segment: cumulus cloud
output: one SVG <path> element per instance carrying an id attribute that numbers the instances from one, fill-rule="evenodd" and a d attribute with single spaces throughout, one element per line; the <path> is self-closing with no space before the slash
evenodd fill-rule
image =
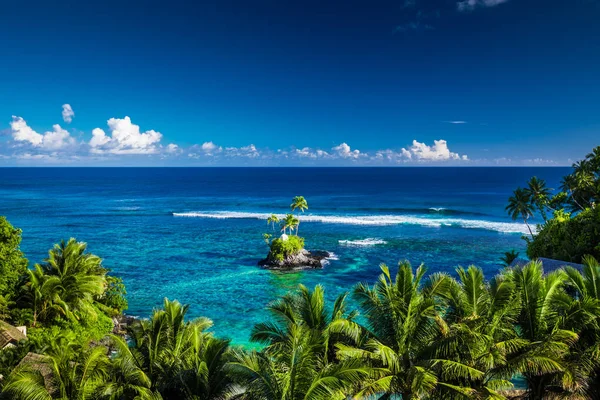
<path id="1" fill-rule="evenodd" d="M 92 132 L 93 136 L 89 143 L 91 152 L 98 154 L 108 153 L 109 154 L 154 154 L 158 152 L 158 145 L 162 137 L 162 133 L 152 130 L 141 132 L 139 126 L 132 123 L 130 118 L 127 115 L 124 119 L 112 118 L 107 121 L 110 132 L 108 136 L 103 129 L 95 128 Z"/>
<path id="2" fill-rule="evenodd" d="M 353 150 L 351 148 L 348 144 L 344 142 L 339 145 L 332 148 L 333 154 L 339 157 L 347 159 L 357 159 L 362 156 L 361 152 L 357 149 Z"/>
<path id="3" fill-rule="evenodd" d="M 70 104 L 63 104 L 62 107 L 62 116 L 63 120 L 67 123 L 71 123 L 73 118 L 75 114 Z"/>
<path id="4" fill-rule="evenodd" d="M 399 151 L 388 149 L 378 151 L 370 158 L 377 162 L 399 163 L 420 162 L 466 161 L 469 160 L 467 155 L 461 155 L 450 151 L 445 140 L 435 140 L 433 146 L 429 146 L 424 143 L 413 140 L 412 146 L 407 149 L 402 147 Z"/>
<path id="5" fill-rule="evenodd" d="M 236 148 L 238 147 L 226 147 L 225 151 L 228 157 L 239 157 L 256 158 L 260 156 L 260 153 L 253 143 L 249 145 L 242 147 Z"/>
<path id="6" fill-rule="evenodd" d="M 58 150 L 67 146 L 74 144 L 75 140 L 70 136 L 69 132 L 60 127 L 58 124 L 53 125 L 53 130 L 41 134 L 32 129 L 22 117 L 13 116 L 10 124 L 12 136 L 14 141 L 23 143 L 42 150 Z"/>
<path id="7" fill-rule="evenodd" d="M 409 149 L 402 149 L 402 152 L 408 156 L 409 155 L 411 159 L 422 161 L 436 161 L 459 160 L 469 160 L 466 155 L 460 155 L 449 150 L 446 140 L 434 140 L 434 146 L 429 146 L 424 143 L 421 143 L 414 139 L 412 145 Z"/>
<path id="8" fill-rule="evenodd" d="M 182 151 L 180 147 L 177 145 L 172 143 L 168 145 L 167 144 L 165 151 L 170 154 L 180 154 Z"/>
<path id="9" fill-rule="evenodd" d="M 224 157 L 231 158 L 257 158 L 261 156 L 261 152 L 253 143 L 247 146 L 237 147 L 228 147 L 224 148 L 211 141 L 205 142 L 201 145 L 195 145 L 191 146 L 187 149 L 189 158 L 199 159 L 203 157 L 211 158 L 217 160 Z"/>
<path id="10" fill-rule="evenodd" d="M 296 156 L 300 158 L 307 158 L 311 159 L 326 158 L 330 157 L 330 154 L 328 152 L 318 149 L 314 149 L 309 147 L 305 147 L 300 149 L 295 149 L 293 153 Z"/>
<path id="11" fill-rule="evenodd" d="M 222 147 L 218 146 L 214 143 L 211 141 L 207 142 L 204 142 L 201 147 L 202 152 L 203 152 L 207 155 L 212 155 L 220 153 L 222 151 Z"/>
<path id="12" fill-rule="evenodd" d="M 509 0 L 464 0 L 457 3 L 457 7 L 459 11 L 471 11 L 477 8 L 484 7 L 493 7 L 506 2 Z"/>

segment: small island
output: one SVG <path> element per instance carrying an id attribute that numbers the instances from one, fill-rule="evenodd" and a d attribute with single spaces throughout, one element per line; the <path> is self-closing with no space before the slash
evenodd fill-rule
<path id="1" fill-rule="evenodd" d="M 306 200 L 303 196 L 295 196 L 290 207 L 292 212 L 281 218 L 274 214 L 267 218 L 267 222 L 272 228 L 274 233 L 276 225 L 280 226 L 281 236 L 273 238 L 273 234 L 267 233 L 263 234 L 263 239 L 269 248 L 269 252 L 266 258 L 258 262 L 258 265 L 273 270 L 298 270 L 322 268 L 325 259 L 329 257 L 330 253 L 323 251 L 309 251 L 304 248 L 304 239 L 298 235 L 300 220 L 299 214 L 294 215 L 293 212 L 303 212 L 308 209 L 308 204 Z"/>

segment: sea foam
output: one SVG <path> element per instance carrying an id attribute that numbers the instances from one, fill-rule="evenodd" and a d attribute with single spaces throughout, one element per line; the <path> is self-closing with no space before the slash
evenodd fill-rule
<path id="1" fill-rule="evenodd" d="M 438 228 L 444 226 L 454 226 L 471 229 L 482 229 L 506 233 L 529 233 L 525 224 L 470 219 L 448 218 L 427 218 L 414 216 L 398 215 L 318 215 L 308 214 L 301 217 L 301 222 L 314 222 L 336 224 L 375 226 L 396 225 L 417 225 L 432 228 Z M 226 211 L 218 211 L 202 212 L 184 212 L 178 213 L 174 212 L 172 216 L 181 217 L 188 217 L 218 219 L 260 219 L 265 220 L 272 214 L 266 213 Z M 277 217 L 284 218 L 283 214 Z"/>
<path id="2" fill-rule="evenodd" d="M 347 246 L 352 246 L 359 247 L 368 246 L 383 245 L 388 243 L 385 240 L 373 238 L 365 238 L 367 239 L 349 240 L 338 240 L 339 244 Z"/>

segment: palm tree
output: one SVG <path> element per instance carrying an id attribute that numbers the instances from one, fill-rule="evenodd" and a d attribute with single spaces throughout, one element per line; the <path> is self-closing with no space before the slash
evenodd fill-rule
<path id="1" fill-rule="evenodd" d="M 108 378 L 108 370 L 109 360 L 103 347 L 84 348 L 64 338 L 53 343 L 51 348 L 41 363 L 46 366 L 36 365 L 27 365 L 12 372 L 2 392 L 14 400 L 40 400 L 44 399 L 81 400 L 95 399 Z M 41 370 L 48 370 L 48 376 L 44 376 Z"/>
<path id="2" fill-rule="evenodd" d="M 322 339 L 319 335 L 313 334 L 307 326 L 293 324 L 278 345 L 276 349 L 272 348 L 262 352 L 237 350 L 233 350 L 233 361 L 228 364 L 228 371 L 240 385 L 238 392 L 241 398 L 249 400 L 290 400 L 295 399 L 318 400 L 344 400 L 349 398 L 355 388 L 371 375 L 371 370 L 359 360 L 349 360 L 337 363 L 325 362 L 322 357 Z"/>
<path id="3" fill-rule="evenodd" d="M 97 310 L 93 305 L 98 297 L 104 293 L 107 284 L 106 277 L 107 270 L 102 267 L 100 258 L 92 254 L 86 252 L 87 244 L 71 238 L 68 242 L 62 241 L 49 251 L 49 257 L 40 265 L 36 265 L 34 271 L 29 271 L 29 280 L 27 284 L 34 311 L 42 304 L 42 316 L 49 319 L 55 315 L 62 315 L 74 319 L 78 319 L 84 315 L 93 320 L 97 315 Z"/>
<path id="4" fill-rule="evenodd" d="M 444 336 L 433 345 L 434 354 L 443 354 L 449 349 L 453 349 L 446 356 L 453 360 L 461 361 L 476 370 L 484 372 L 481 376 L 477 374 L 467 379 L 457 379 L 455 383 L 475 389 L 478 398 L 500 398 L 498 390 L 513 387 L 509 380 L 514 372 L 507 363 L 508 359 L 526 346 L 527 341 L 520 339 L 514 325 L 519 309 L 514 284 L 502 275 L 495 276 L 489 283 L 485 281 L 483 271 L 475 266 L 471 266 L 466 269 L 460 267 L 456 269 L 459 279 L 452 281 L 447 291 L 440 293 L 445 300 Z"/>
<path id="5" fill-rule="evenodd" d="M 273 214 L 267 218 L 267 224 L 271 224 L 272 226 L 273 232 L 274 230 L 275 224 L 278 224 L 280 220 L 279 219 L 276 214 Z"/>
<path id="6" fill-rule="evenodd" d="M 561 190 L 569 194 L 570 195 L 569 200 L 572 210 L 584 210 L 584 207 L 580 203 L 577 198 L 577 180 L 574 174 L 570 174 L 563 177 L 561 181 Z"/>
<path id="7" fill-rule="evenodd" d="M 382 273 L 373 288 L 361 283 L 355 289 L 354 294 L 367 321 L 364 327 L 365 334 L 355 346 L 338 345 L 338 355 L 344 360 L 352 360 L 366 362 L 378 372 L 362 385 L 357 397 L 376 395 L 383 399 L 395 395 L 401 395 L 403 399 L 411 399 L 420 398 L 430 393 L 438 393 L 443 396 L 461 395 L 467 397 L 475 393 L 474 389 L 454 383 L 458 380 L 482 379 L 484 373 L 459 361 L 448 358 L 450 351 L 435 346 L 436 341 L 442 340 L 446 332 L 441 313 L 440 295 L 448 290 L 451 281 L 445 274 L 433 274 L 421 289 L 421 284 L 426 270 L 424 266 L 418 267 L 414 273 L 408 261 L 399 264 L 398 273 L 393 281 L 387 266 L 381 265 Z"/>
<path id="8" fill-rule="evenodd" d="M 515 259 L 517 259 L 519 255 L 519 252 L 516 252 L 513 248 L 511 251 L 507 252 L 504 253 L 503 257 L 499 260 L 503 263 L 499 264 L 504 267 L 509 267 Z"/>
<path id="9" fill-rule="evenodd" d="M 505 272 L 505 278 L 515 286 L 515 292 L 520 305 L 520 309 L 516 319 L 516 324 L 519 330 L 519 337 L 527 341 L 527 345 L 519 351 L 517 355 L 509 358 L 507 362 L 512 370 L 523 375 L 528 385 L 529 398 L 535 400 L 544 398 L 551 391 L 563 393 L 575 385 L 574 380 L 577 374 L 573 365 L 569 363 L 568 359 L 571 347 L 576 343 L 578 336 L 575 332 L 562 326 L 558 307 L 564 299 L 565 292 L 563 282 L 567 279 L 564 270 L 558 270 L 545 274 L 541 262 L 533 261 L 524 266 L 519 266 Z"/>
<path id="10" fill-rule="evenodd" d="M 532 202 L 537 208 L 542 216 L 543 220 L 547 221 L 546 208 L 549 208 L 548 200 L 551 193 L 551 190 L 547 188 L 545 181 L 534 176 L 530 179 L 528 183 L 528 187 L 524 189 L 527 194 L 530 198 Z"/>
<path id="11" fill-rule="evenodd" d="M 278 349 L 282 343 L 286 342 L 292 330 L 298 327 L 302 327 L 322 341 L 319 351 L 324 362 L 335 360 L 335 344 L 339 342 L 350 343 L 349 339 L 357 339 L 361 328 L 354 320 L 357 315 L 357 311 L 347 311 L 347 293 L 343 293 L 337 297 L 330 312 L 326 309 L 325 293 L 322 285 L 317 285 L 312 291 L 303 285 L 299 285 L 297 292 L 288 293 L 278 300 L 270 304 L 267 308 L 274 318 L 274 322 L 267 322 L 256 324 L 251 333 L 251 340 L 266 345 L 270 349 Z"/>
<path id="12" fill-rule="evenodd" d="M 226 355 L 228 351 L 229 341 L 215 338 L 205 330 L 212 326 L 212 321 L 205 318 L 198 318 L 186 323 L 185 319 L 189 306 L 165 299 L 163 309 L 154 311 L 150 320 L 138 322 L 129 330 L 134 344 L 133 351 L 140 367 L 148 376 L 152 383 L 151 389 L 159 392 L 164 398 L 174 398 L 207 400 L 220 398 L 231 389 L 231 381 L 225 374 L 224 366 L 227 360 Z"/>
<path id="13" fill-rule="evenodd" d="M 567 292 L 561 298 L 561 326 L 576 331 L 580 337 L 576 347 L 572 352 L 571 361 L 581 372 L 580 376 L 589 377 L 586 383 L 587 389 L 583 388 L 589 398 L 597 398 L 597 393 L 600 393 L 600 267 L 600 263 L 591 256 L 584 256 L 582 271 L 570 266 L 563 267 L 567 278 Z"/>
<path id="14" fill-rule="evenodd" d="M 117 350 L 117 354 L 111 361 L 109 369 L 111 379 L 100 388 L 100 397 L 109 400 L 116 400 L 133 398 L 143 400 L 159 400 L 163 397 L 156 391 L 152 391 L 152 383 L 149 376 L 144 372 L 143 367 L 144 361 L 140 353 L 131 348 L 124 340 L 116 336 L 112 336 L 113 344 Z"/>
<path id="15" fill-rule="evenodd" d="M 291 230 L 290 231 L 290 235 L 291 235 L 294 229 L 299 223 L 298 219 L 292 214 L 287 214 L 283 220 L 281 221 L 282 225 L 282 230 L 285 234 L 287 229 Z"/>
<path id="16" fill-rule="evenodd" d="M 292 212 L 296 210 L 300 210 L 302 213 L 306 210 L 308 209 L 308 204 L 306 200 L 303 196 L 295 196 L 293 199 L 292 204 L 290 205 Z M 298 218 L 297 226 L 296 230 L 298 230 L 300 222 Z"/>
<path id="17" fill-rule="evenodd" d="M 517 220 L 520 216 L 526 225 L 529 231 L 531 236 L 533 237 L 533 233 L 529 224 L 528 223 L 528 219 L 533 216 L 533 207 L 531 203 L 531 198 L 526 190 L 519 188 L 513 192 L 513 196 L 509 197 L 509 203 L 505 209 L 509 214 L 513 220 Z"/>
<path id="18" fill-rule="evenodd" d="M 354 320 L 356 312 L 347 310 L 346 300 L 347 294 L 339 295 L 330 311 L 327 307 L 323 286 L 317 285 L 312 291 L 301 284 L 297 291 L 289 293 L 269 305 L 268 309 L 273 317 L 272 321 L 256 324 L 250 339 L 266 346 L 260 353 L 238 351 L 234 352 L 234 360 L 228 368 L 239 383 L 246 399 L 346 399 L 357 386 L 373 372 L 359 360 L 352 360 L 341 362 L 335 356 L 335 344 L 343 342 L 348 343 L 357 338 L 361 328 Z"/>

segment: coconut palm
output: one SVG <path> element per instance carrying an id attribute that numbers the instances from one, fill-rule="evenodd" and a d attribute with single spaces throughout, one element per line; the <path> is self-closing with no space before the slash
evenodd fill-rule
<path id="1" fill-rule="evenodd" d="M 273 232 L 275 229 L 275 224 L 278 224 L 280 221 L 277 215 L 273 214 L 267 218 L 267 224 L 271 224 L 272 226 Z"/>
<path id="2" fill-rule="evenodd" d="M 453 383 L 470 387 L 476 391 L 478 398 L 498 398 L 502 396 L 498 390 L 513 387 L 509 380 L 514 372 L 508 364 L 507 360 L 525 347 L 529 342 L 518 337 L 518 333 L 514 326 L 519 310 L 519 305 L 514 284 L 502 275 L 495 276 L 489 283 L 485 281 L 483 270 L 472 265 L 467 269 L 460 267 L 456 269 L 459 280 L 452 280 L 447 291 L 440 293 L 445 300 L 445 314 L 443 322 L 444 326 L 442 338 L 433 344 L 434 354 L 440 354 L 465 364 L 474 369 L 484 372 L 483 374 L 475 374 L 471 377 L 458 379 Z"/>
<path id="3" fill-rule="evenodd" d="M 509 214 L 513 220 L 517 220 L 518 218 L 522 218 L 527 227 L 529 231 L 531 236 L 533 237 L 533 233 L 529 224 L 528 219 L 533 216 L 533 206 L 531 203 L 531 198 L 527 191 L 521 188 L 517 188 L 513 193 L 513 196 L 509 197 L 509 202 L 505 209 Z"/>
<path id="4" fill-rule="evenodd" d="M 288 340 L 291 331 L 297 327 L 302 327 L 322 341 L 319 350 L 322 360 L 326 362 L 335 359 L 335 344 L 339 342 L 350 343 L 350 339 L 356 340 L 360 332 L 360 327 L 355 321 L 357 311 L 347 311 L 347 293 L 340 294 L 335 301 L 331 310 L 327 310 L 323 286 L 317 285 L 312 291 L 303 285 L 299 285 L 298 291 L 289 293 L 269 305 L 267 309 L 272 315 L 275 321 L 256 324 L 251 333 L 251 340 L 267 346 L 272 349 L 277 349 Z"/>
<path id="5" fill-rule="evenodd" d="M 564 270 L 557 270 L 544 274 L 542 264 L 536 260 L 524 266 L 519 266 L 505 272 L 505 278 L 515 286 L 515 293 L 520 304 L 520 308 L 516 321 L 520 338 L 528 342 L 527 346 L 520 350 L 517 355 L 508 359 L 507 363 L 512 370 L 524 376 L 528 386 L 529 399 L 543 399 L 550 392 L 567 393 L 575 388 L 580 384 L 576 381 L 578 373 L 577 365 L 569 362 L 570 349 L 577 341 L 579 335 L 561 324 L 560 311 L 560 304 L 565 293 L 563 282 L 567 279 Z"/>
<path id="6" fill-rule="evenodd" d="M 445 327 L 442 321 L 440 295 L 448 290 L 450 283 L 448 276 L 441 274 L 434 274 L 420 287 L 426 270 L 422 265 L 414 271 L 408 262 L 401 262 L 394 280 L 387 266 L 381 265 L 382 273 L 373 288 L 361 283 L 355 289 L 354 294 L 367 321 L 364 327 L 365 335 L 356 346 L 348 346 L 338 343 L 338 355 L 344 360 L 361 360 L 377 370 L 378 376 L 366 381 L 356 397 L 376 395 L 388 398 L 393 395 L 401 395 L 403 399 L 415 399 L 433 393 L 448 397 L 453 395 L 470 396 L 476 393 L 474 389 L 453 383 L 459 380 L 468 380 L 481 379 L 484 373 L 461 362 L 448 358 L 451 348 L 446 351 L 434 346 L 435 342 L 441 340 L 445 333 Z"/>
<path id="7" fill-rule="evenodd" d="M 545 222 L 547 219 L 546 208 L 550 208 L 549 205 L 549 197 L 551 193 L 551 189 L 547 188 L 545 181 L 534 176 L 530 179 L 528 183 L 528 187 L 524 189 L 530 198 L 532 203 L 536 206 L 542 217 Z"/>
<path id="8" fill-rule="evenodd" d="M 205 330 L 212 326 L 212 321 L 205 318 L 198 318 L 186 323 L 185 318 L 189 306 L 165 299 L 163 309 L 154 311 L 150 320 L 140 321 L 133 326 L 130 331 L 134 344 L 134 351 L 142 369 L 150 378 L 153 390 L 157 390 L 164 398 L 174 398 L 207 400 L 219 398 L 229 391 L 231 382 L 224 371 L 229 341 L 215 338 Z"/>
<path id="9" fill-rule="evenodd" d="M 590 256 L 584 256 L 582 271 L 570 266 L 564 268 L 567 278 L 567 293 L 563 294 L 559 304 L 561 309 L 561 326 L 567 327 L 578 333 L 579 340 L 571 358 L 572 363 L 576 365 L 583 375 L 590 378 L 587 383 L 588 387 L 586 391 L 590 398 L 598 398 L 597 393 L 600 393 L 600 271 L 600 265 L 597 260 Z"/>
<path id="10" fill-rule="evenodd" d="M 292 214 L 287 214 L 283 220 L 281 222 L 282 226 L 282 230 L 285 234 L 288 228 L 290 231 L 291 235 L 294 229 L 294 228 L 298 226 L 299 222 L 297 218 Z"/>
<path id="11" fill-rule="evenodd" d="M 143 359 L 140 353 L 129 347 L 127 343 L 119 337 L 113 336 L 113 345 L 117 350 L 117 354 L 111 361 L 109 369 L 111 379 L 102 386 L 99 391 L 101 399 L 116 400 L 133 398 L 141 400 L 158 400 L 163 399 L 159 392 L 151 390 L 152 384 L 150 377 L 143 371 Z"/>
<path id="12" fill-rule="evenodd" d="M 16 370 L 9 376 L 8 381 L 1 392 L 14 400 L 40 400 L 44 399 L 81 400 L 94 399 L 98 397 L 102 387 L 108 378 L 108 370 L 109 360 L 103 347 L 84 348 L 63 337 L 53 343 L 51 348 L 42 360 L 36 365 L 26 365 Z"/>
<path id="13" fill-rule="evenodd" d="M 310 400 L 346 400 L 360 384 L 372 374 L 371 369 L 367 367 L 359 360 L 349 360 L 337 363 L 325 362 L 322 356 L 322 338 L 304 325 L 293 324 L 278 343 L 277 348 L 272 348 L 262 352 L 233 350 L 233 361 L 228 364 L 228 370 L 239 384 L 240 398 L 247 400 L 290 400 L 303 399 Z"/>
<path id="14" fill-rule="evenodd" d="M 296 210 L 300 210 L 302 213 L 306 210 L 308 209 L 308 204 L 306 200 L 303 196 L 295 196 L 293 199 L 292 204 L 290 205 L 292 212 Z M 296 230 L 298 230 L 300 222 L 298 218 L 297 226 Z"/>
<path id="15" fill-rule="evenodd" d="M 500 259 L 501 263 L 500 265 L 504 267 L 509 267 L 515 259 L 517 259 L 519 255 L 519 252 L 516 252 L 513 248 L 513 250 L 504 253 L 504 254 Z"/>

